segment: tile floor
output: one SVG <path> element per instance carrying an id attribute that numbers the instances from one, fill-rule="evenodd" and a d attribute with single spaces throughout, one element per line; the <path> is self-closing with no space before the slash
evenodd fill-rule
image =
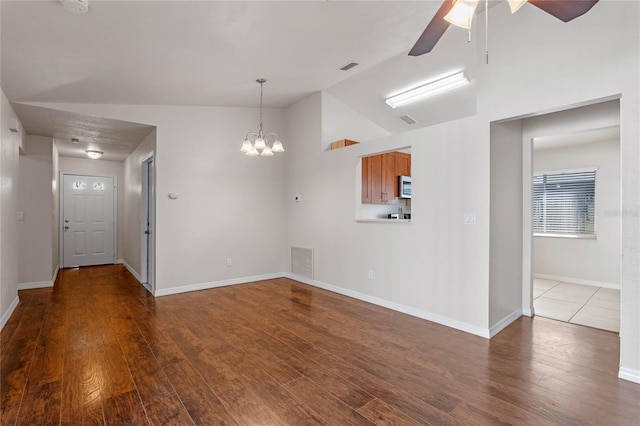
<path id="1" fill-rule="evenodd" d="M 544 317 L 606 330 L 619 332 L 620 322 L 620 290 L 582 285 L 544 279 L 534 278 L 534 306 L 535 314 Z"/>

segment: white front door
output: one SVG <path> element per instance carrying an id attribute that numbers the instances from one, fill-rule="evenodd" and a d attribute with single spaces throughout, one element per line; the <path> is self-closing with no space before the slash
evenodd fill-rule
<path id="1" fill-rule="evenodd" d="M 106 177 L 75 175 L 64 174 L 63 179 L 63 267 L 70 267 L 107 264 L 114 263 L 114 177 Z"/>

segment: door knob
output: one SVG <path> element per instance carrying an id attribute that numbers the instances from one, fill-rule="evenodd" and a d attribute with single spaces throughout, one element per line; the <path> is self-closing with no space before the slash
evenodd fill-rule
<path id="1" fill-rule="evenodd" d="M 69 226 L 64 226 L 64 229 L 65 231 L 69 229 Z"/>
<path id="2" fill-rule="evenodd" d="M 65 219 L 64 222 L 66 223 L 70 223 L 68 222 L 70 221 Z"/>

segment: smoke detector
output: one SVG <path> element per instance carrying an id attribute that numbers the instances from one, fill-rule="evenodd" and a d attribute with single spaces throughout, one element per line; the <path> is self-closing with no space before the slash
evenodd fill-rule
<path id="1" fill-rule="evenodd" d="M 83 14 L 88 12 L 88 0 L 61 0 L 64 8 L 68 11 L 75 14 Z"/>

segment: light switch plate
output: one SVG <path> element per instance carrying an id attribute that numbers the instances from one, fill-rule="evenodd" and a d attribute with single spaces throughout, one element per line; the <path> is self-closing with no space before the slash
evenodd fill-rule
<path id="1" fill-rule="evenodd" d="M 24 212 L 22 211 L 18 211 L 17 214 L 17 220 L 20 221 L 24 221 Z"/>
<path id="2" fill-rule="evenodd" d="M 465 213 L 464 216 L 464 224 L 469 225 L 474 225 L 477 223 L 476 218 L 476 214 L 474 213 Z"/>

